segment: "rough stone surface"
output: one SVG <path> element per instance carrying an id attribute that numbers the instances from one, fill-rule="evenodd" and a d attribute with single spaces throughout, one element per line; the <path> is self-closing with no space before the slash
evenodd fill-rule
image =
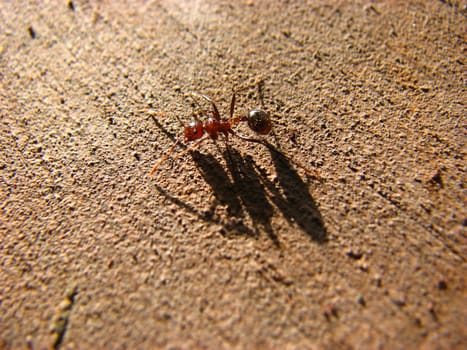
<path id="1" fill-rule="evenodd" d="M 0 348 L 10 349 L 160 349 L 463 349 L 466 343 L 466 160 L 466 1 L 135 1 L 72 1 L 1 1 L 0 6 Z M 148 171 L 183 131 L 176 115 L 187 123 L 194 110 L 211 108 L 205 99 L 191 99 L 190 92 L 204 93 L 216 101 L 223 116 L 227 118 L 233 85 L 238 89 L 236 116 L 258 107 L 269 111 L 274 122 L 273 134 L 266 137 L 272 148 L 230 137 L 228 143 L 206 141 L 193 153 L 177 158 L 183 146 L 150 177 Z M 252 137 L 247 125 L 237 125 L 234 130 Z"/>

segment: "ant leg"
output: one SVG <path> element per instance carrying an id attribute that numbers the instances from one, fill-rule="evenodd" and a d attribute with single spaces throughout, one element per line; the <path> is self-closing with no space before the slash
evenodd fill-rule
<path id="1" fill-rule="evenodd" d="M 189 96 L 191 97 L 199 112 L 201 114 L 208 112 L 207 110 L 203 109 L 202 108 L 196 99 L 195 96 L 196 93 L 192 92 L 191 92 Z"/>
<path id="2" fill-rule="evenodd" d="M 205 116 L 212 116 L 214 117 L 213 111 L 211 110 L 204 109 L 200 109 L 200 111 L 199 109 L 200 115 Z"/>
<path id="3" fill-rule="evenodd" d="M 322 180 L 322 178 L 317 170 L 313 170 L 309 168 L 294 158 L 286 154 L 282 151 L 275 149 L 274 150 L 268 146 L 267 147 L 274 151 L 279 153 L 290 162 L 303 169 L 308 176 L 317 180 Z"/>
<path id="4" fill-rule="evenodd" d="M 230 130 L 230 133 L 239 138 L 245 141 L 259 143 L 263 144 L 267 146 L 267 141 L 266 141 L 259 139 L 255 139 L 244 136 L 240 134 L 239 134 L 233 130 Z"/>
<path id="5" fill-rule="evenodd" d="M 230 106 L 230 119 L 229 119 L 232 123 L 234 113 L 234 109 L 236 100 L 236 92 L 235 88 L 231 89 L 233 90 L 232 98 Z"/>
<path id="6" fill-rule="evenodd" d="M 233 92 L 230 107 L 230 119 L 229 117 L 230 126 L 232 127 L 243 121 L 247 121 L 249 119 L 246 117 L 238 117 L 234 118 L 234 112 L 236 100 L 236 94 L 237 90 L 233 86 L 232 91 Z M 240 135 L 236 135 L 239 136 L 241 138 L 246 138 Z"/>
<path id="7" fill-rule="evenodd" d="M 320 180 L 323 178 L 320 176 L 318 171 L 314 171 L 292 157 L 281 151 L 277 149 L 267 141 L 266 140 L 256 139 L 249 138 L 244 136 L 237 133 L 232 130 L 231 133 L 236 136 L 245 141 L 257 143 L 262 144 L 267 147 L 270 151 L 279 153 L 289 161 L 297 166 L 301 168 L 311 177 Z"/>
<path id="8" fill-rule="evenodd" d="M 193 92 L 191 94 L 191 98 L 192 96 L 194 102 L 200 111 L 205 114 L 210 114 L 217 120 L 221 120 L 220 114 L 218 110 L 216 105 L 215 105 L 214 101 L 207 96 L 206 95 Z M 201 108 L 197 101 L 194 97 L 194 95 L 197 95 L 205 99 L 211 103 L 212 105 L 212 111 L 209 111 Z"/>
<path id="9" fill-rule="evenodd" d="M 212 99 L 207 96 L 203 94 L 198 94 L 202 97 L 211 103 L 212 107 L 212 110 L 213 116 L 216 120 L 220 121 L 221 119 L 220 114 L 217 107 L 215 103 Z"/>
<path id="10" fill-rule="evenodd" d="M 155 164 L 149 174 L 151 176 L 152 176 L 163 162 L 169 158 L 169 157 L 174 151 L 177 145 L 180 143 L 181 139 L 178 139 L 173 145 L 167 153 Z"/>

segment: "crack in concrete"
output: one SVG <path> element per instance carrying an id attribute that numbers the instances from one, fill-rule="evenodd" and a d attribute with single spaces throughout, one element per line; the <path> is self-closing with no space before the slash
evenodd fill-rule
<path id="1" fill-rule="evenodd" d="M 69 317 L 73 306 L 75 297 L 77 293 L 77 286 L 70 286 L 65 292 L 64 299 L 60 303 L 51 325 L 51 332 L 53 339 L 52 348 L 55 350 L 59 349 L 62 343 L 66 333 L 68 326 Z"/>

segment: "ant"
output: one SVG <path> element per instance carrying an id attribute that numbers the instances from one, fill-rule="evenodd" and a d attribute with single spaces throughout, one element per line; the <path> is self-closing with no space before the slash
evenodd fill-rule
<path id="1" fill-rule="evenodd" d="M 176 116 L 177 120 L 181 123 L 184 128 L 184 136 L 179 138 L 170 149 L 154 166 L 150 172 L 151 177 L 155 173 L 161 164 L 170 157 L 178 144 L 184 140 L 186 144 L 187 142 L 198 141 L 176 157 L 178 158 L 193 150 L 197 147 L 205 140 L 209 138 L 217 140 L 219 135 L 223 134 L 227 142 L 229 134 L 236 136 L 243 140 L 251 142 L 262 143 L 261 140 L 249 138 L 234 132 L 233 127 L 241 122 L 247 122 L 248 126 L 257 134 L 262 135 L 266 135 L 270 133 L 272 128 L 272 122 L 268 113 L 261 110 L 251 110 L 246 117 L 233 117 L 236 99 L 236 92 L 234 89 L 230 105 L 230 115 L 229 120 L 223 120 L 220 115 L 219 111 L 214 101 L 206 95 L 198 94 L 212 105 L 212 111 L 204 110 L 200 110 L 201 114 L 210 114 L 204 125 L 195 114 L 194 120 L 187 125 L 184 124 L 178 116 Z"/>
<path id="2" fill-rule="evenodd" d="M 245 141 L 251 142 L 260 143 L 272 150 L 280 153 L 286 158 L 300 167 L 309 175 L 317 179 L 321 179 L 320 175 L 291 157 L 275 149 L 271 144 L 264 140 L 251 138 L 241 135 L 234 131 L 233 127 L 242 122 L 246 122 L 250 129 L 258 135 L 269 135 L 272 129 L 272 122 L 268 113 L 262 110 L 256 109 L 249 111 L 248 116 L 238 117 L 234 117 L 234 113 L 236 98 L 236 91 L 234 88 L 230 105 L 230 114 L 228 120 L 223 120 L 215 103 L 212 99 L 205 95 L 199 93 L 198 95 L 208 101 L 212 107 L 212 111 L 200 109 L 200 115 L 210 115 L 204 124 L 200 120 L 195 114 L 194 120 L 186 126 L 177 115 L 176 118 L 184 128 L 184 135 L 178 139 L 169 150 L 153 167 L 149 174 L 152 176 L 163 162 L 168 159 L 180 142 L 184 141 L 187 143 L 194 141 L 198 141 L 178 155 L 176 159 L 182 157 L 187 153 L 193 150 L 201 144 L 204 140 L 208 139 L 217 140 L 220 134 L 223 134 L 227 143 L 230 134 L 235 136 Z"/>

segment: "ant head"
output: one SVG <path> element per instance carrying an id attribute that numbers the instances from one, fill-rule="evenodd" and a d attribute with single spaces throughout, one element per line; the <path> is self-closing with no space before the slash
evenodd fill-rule
<path id="1" fill-rule="evenodd" d="M 262 135 L 268 135 L 272 128 L 272 123 L 270 119 L 269 114 L 261 110 L 253 110 L 249 112 L 248 119 L 247 121 L 250 128 L 255 132 Z"/>
<path id="2" fill-rule="evenodd" d="M 197 119 L 188 124 L 188 126 L 185 126 L 184 132 L 184 136 L 186 141 L 191 141 L 196 140 L 202 137 L 204 132 L 203 125 L 201 121 Z"/>

